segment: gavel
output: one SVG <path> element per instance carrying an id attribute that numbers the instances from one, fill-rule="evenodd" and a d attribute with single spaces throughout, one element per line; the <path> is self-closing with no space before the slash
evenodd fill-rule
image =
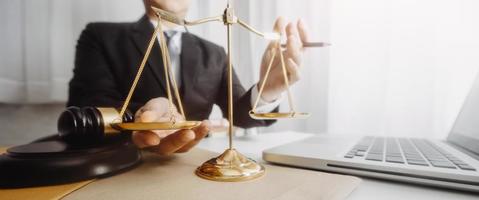
<path id="1" fill-rule="evenodd" d="M 83 107 L 81 108 L 73 106 L 68 108 L 60 114 L 57 125 L 59 137 L 70 143 L 89 143 L 120 135 L 124 132 L 112 128 L 111 124 L 119 121 L 124 122 L 131 122 L 135 119 L 130 111 L 126 111 L 124 115 L 120 117 L 119 114 L 119 109 L 108 107 Z"/>

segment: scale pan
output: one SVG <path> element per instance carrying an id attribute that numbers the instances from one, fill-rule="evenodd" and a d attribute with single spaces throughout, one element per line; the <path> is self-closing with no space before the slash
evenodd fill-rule
<path id="1" fill-rule="evenodd" d="M 115 129 L 122 131 L 136 131 L 157 130 L 169 130 L 186 129 L 190 129 L 199 126 L 201 123 L 201 121 L 182 121 L 178 122 L 142 122 L 120 123 L 115 123 L 110 125 Z"/>
<path id="2" fill-rule="evenodd" d="M 251 118 L 259 120 L 272 120 L 279 119 L 294 118 L 298 119 L 302 118 L 306 118 L 310 116 L 310 114 L 308 113 L 296 112 L 278 113 L 256 113 L 252 111 L 250 111 L 249 114 Z"/>

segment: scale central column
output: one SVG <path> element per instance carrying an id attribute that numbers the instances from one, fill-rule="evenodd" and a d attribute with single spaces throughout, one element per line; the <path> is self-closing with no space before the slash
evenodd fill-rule
<path id="1" fill-rule="evenodd" d="M 231 23 L 227 23 L 226 25 L 227 29 L 227 41 L 228 61 L 228 111 L 229 129 L 228 127 L 229 149 L 231 150 L 233 149 L 233 145 L 232 143 L 234 123 L 233 122 L 234 118 L 233 117 L 233 86 L 232 88 L 233 83 L 232 79 L 233 79 L 232 58 L 231 39 Z"/>
<path id="2" fill-rule="evenodd" d="M 228 112 L 229 126 L 228 130 L 229 148 L 225 150 L 225 152 L 218 157 L 210 159 L 197 168 L 196 174 L 201 177 L 210 180 L 219 181 L 236 182 L 254 179 L 262 176 L 265 172 L 265 168 L 254 161 L 246 157 L 233 148 L 233 129 L 234 125 L 233 120 L 233 77 L 232 54 L 231 48 L 232 44 L 231 29 L 232 25 L 238 22 L 232 8 L 230 8 L 228 4 L 223 16 L 223 21 L 227 29 L 227 55 L 228 63 L 227 61 L 228 73 L 227 81 L 228 87 L 227 97 L 228 103 Z"/>

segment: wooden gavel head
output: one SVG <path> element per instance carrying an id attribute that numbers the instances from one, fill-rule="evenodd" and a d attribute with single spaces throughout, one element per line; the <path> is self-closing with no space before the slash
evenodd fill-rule
<path id="1" fill-rule="evenodd" d="M 72 106 L 74 107 L 68 107 L 60 116 L 57 123 L 59 136 L 68 142 L 82 143 L 89 142 L 95 142 L 103 140 L 105 138 L 112 136 L 120 135 L 121 132 L 112 128 L 111 123 L 119 123 L 119 118 L 123 122 L 133 122 L 133 117 L 132 113 L 128 111 L 120 118 L 119 114 L 118 109 L 114 108 L 86 107 L 81 108 Z"/>

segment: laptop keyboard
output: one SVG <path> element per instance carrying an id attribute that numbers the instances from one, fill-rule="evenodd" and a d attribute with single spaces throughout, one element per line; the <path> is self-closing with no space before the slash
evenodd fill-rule
<path id="1" fill-rule="evenodd" d="M 475 171 L 477 170 L 450 153 L 444 150 L 435 144 L 425 139 L 381 137 L 375 137 L 367 136 L 369 137 L 364 137 L 343 157 L 348 158 L 363 157 L 365 160 L 381 162 L 385 161 L 391 163 L 415 165 L 420 166 L 424 166 L 454 169 L 458 169 Z"/>

